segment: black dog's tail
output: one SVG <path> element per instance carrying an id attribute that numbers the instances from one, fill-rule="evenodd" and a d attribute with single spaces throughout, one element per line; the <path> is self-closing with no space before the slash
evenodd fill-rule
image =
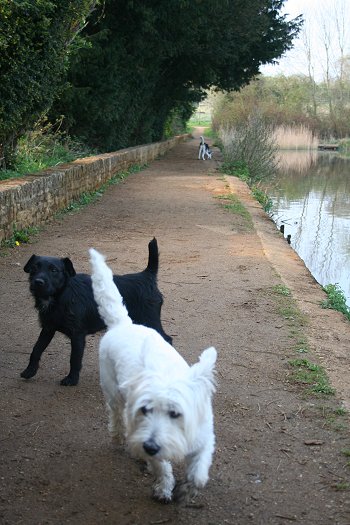
<path id="1" fill-rule="evenodd" d="M 154 238 L 149 242 L 148 247 L 149 253 L 148 264 L 145 270 L 155 274 L 159 273 L 158 272 L 159 264 L 159 255 L 158 246 L 156 238 Z"/>

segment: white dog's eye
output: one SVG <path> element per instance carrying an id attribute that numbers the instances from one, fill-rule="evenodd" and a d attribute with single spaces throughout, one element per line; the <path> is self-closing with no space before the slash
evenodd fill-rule
<path id="1" fill-rule="evenodd" d="M 144 407 L 140 407 L 142 408 L 140 409 L 143 415 L 148 415 L 146 414 L 152 412 L 152 409 L 147 409 L 147 407 L 146 406 L 142 406 Z"/>
<path id="2" fill-rule="evenodd" d="M 171 418 L 175 419 L 180 417 L 181 415 L 181 414 L 173 410 L 169 411 L 169 414 L 170 418 Z"/>

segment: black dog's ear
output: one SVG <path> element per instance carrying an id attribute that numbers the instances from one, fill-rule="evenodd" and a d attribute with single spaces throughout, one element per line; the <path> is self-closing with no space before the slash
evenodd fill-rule
<path id="1" fill-rule="evenodd" d="M 72 261 L 68 258 L 61 259 L 63 260 L 65 271 L 66 271 L 68 275 L 72 277 L 76 275 L 76 272 L 73 265 Z"/>
<path id="2" fill-rule="evenodd" d="M 30 273 L 32 266 L 34 263 L 37 257 L 34 253 L 30 258 L 25 265 L 23 269 L 25 273 Z"/>

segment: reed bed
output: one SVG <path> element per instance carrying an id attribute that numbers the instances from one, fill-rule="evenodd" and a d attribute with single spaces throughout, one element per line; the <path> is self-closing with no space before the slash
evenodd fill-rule
<path id="1" fill-rule="evenodd" d="M 231 146 L 234 142 L 235 134 L 235 130 L 232 126 L 232 128 L 225 127 L 221 127 L 218 131 L 218 135 L 220 140 L 221 140 L 222 145 L 225 152 L 228 152 Z"/>
<path id="2" fill-rule="evenodd" d="M 286 150 L 310 150 L 317 149 L 318 145 L 318 139 L 312 132 L 309 128 L 303 125 L 295 126 L 286 126 L 282 125 L 275 128 L 274 131 L 274 139 L 279 149 Z"/>

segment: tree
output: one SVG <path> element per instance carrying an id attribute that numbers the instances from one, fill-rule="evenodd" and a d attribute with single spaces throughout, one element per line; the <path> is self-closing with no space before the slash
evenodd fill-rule
<path id="1" fill-rule="evenodd" d="M 84 139 L 92 146 L 108 151 L 131 145 L 160 139 L 169 116 L 173 114 L 180 114 L 184 120 L 188 118 L 193 108 L 193 103 L 205 98 L 205 90 L 213 87 L 228 90 L 238 89 L 258 73 L 260 65 L 277 59 L 292 46 L 292 40 L 299 30 L 300 19 L 289 22 L 280 13 L 284 0 L 187 0 L 105 0 L 102 11 L 93 13 L 92 20 L 83 33 L 90 46 L 78 50 L 71 62 L 68 78 L 70 85 L 54 108 L 53 115 L 62 114 L 66 116 L 66 124 L 71 133 Z"/>
<path id="2" fill-rule="evenodd" d="M 304 125 L 313 130 L 317 127 L 318 122 L 314 115 L 311 101 L 313 95 L 309 80 L 306 76 L 292 76 L 286 77 L 282 75 L 274 77 L 266 77 L 260 76 L 256 78 L 238 92 L 225 93 L 218 96 L 214 108 L 213 123 L 214 129 L 244 126 L 252 115 L 258 112 L 266 123 L 274 127 L 281 125 L 294 126 Z"/>
<path id="3" fill-rule="evenodd" d="M 349 28 L 350 17 L 346 0 L 336 0 L 328 5 L 320 0 L 319 8 L 316 17 L 308 20 L 309 32 L 305 32 L 303 41 L 307 59 L 309 81 L 313 91 L 313 113 L 322 125 L 320 129 L 323 136 L 344 137 L 349 131 L 349 86 L 346 76 L 346 65 L 347 61 L 346 50 L 349 44 Z M 316 84 L 315 79 L 315 69 L 319 69 L 322 74 L 322 83 Z M 319 47 L 316 46 L 317 40 L 312 38 L 312 28 L 318 36 Z"/>
<path id="4" fill-rule="evenodd" d="M 64 2 L 51 0 L 1 0 L 0 5 L 0 167 L 9 162 L 19 136 L 31 127 L 38 117 L 48 110 L 62 86 L 65 71 L 68 65 L 68 54 L 75 38 L 85 26 L 87 17 L 97 4 L 97 0 L 68 0 Z"/>

